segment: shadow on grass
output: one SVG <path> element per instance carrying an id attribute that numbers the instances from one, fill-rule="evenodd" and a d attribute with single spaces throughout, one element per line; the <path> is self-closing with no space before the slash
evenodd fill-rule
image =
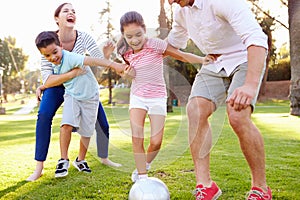
<path id="1" fill-rule="evenodd" d="M 0 191 L 0 198 L 9 193 L 12 192 L 16 191 L 19 187 L 20 188 L 27 183 L 28 183 L 28 182 L 24 180 L 22 181 L 16 183 L 16 184 L 5 189 Z"/>

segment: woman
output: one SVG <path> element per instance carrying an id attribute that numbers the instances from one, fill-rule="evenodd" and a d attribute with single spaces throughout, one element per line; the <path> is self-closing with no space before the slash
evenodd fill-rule
<path id="1" fill-rule="evenodd" d="M 80 69 L 73 70 L 67 73 L 59 75 L 54 75 L 51 63 L 47 61 L 43 56 L 42 58 L 41 71 L 43 82 L 53 87 L 47 89 L 43 91 L 43 98 L 41 99 L 39 97 L 41 93 L 41 89 L 37 88 L 37 98 L 41 100 L 38 115 L 36 126 L 36 142 L 35 159 L 37 162 L 36 168 L 33 174 L 28 177 L 27 181 L 33 181 L 39 178 L 42 174 L 42 172 L 47 155 L 50 141 L 52 120 L 57 110 L 63 102 L 64 88 L 62 83 L 70 79 L 83 73 Z M 76 18 L 75 11 L 72 4 L 68 3 L 62 3 L 55 11 L 54 18 L 58 27 L 57 33 L 61 42 L 62 47 L 66 50 L 82 54 L 88 53 L 92 56 L 101 58 L 103 56 L 93 38 L 86 33 L 75 29 Z M 108 158 L 109 127 L 105 113 L 100 101 L 99 106 L 96 125 L 97 139 L 97 151 L 102 163 L 106 165 L 117 167 L 121 166 L 121 164 L 112 162 Z"/>

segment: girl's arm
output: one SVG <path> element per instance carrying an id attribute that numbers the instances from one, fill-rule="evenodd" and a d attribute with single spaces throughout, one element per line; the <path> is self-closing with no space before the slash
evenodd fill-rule
<path id="1" fill-rule="evenodd" d="M 164 56 L 170 56 L 174 58 L 183 62 L 187 62 L 195 64 L 207 64 L 211 63 L 215 60 L 213 56 L 208 56 L 210 55 L 203 57 L 190 53 L 184 52 L 174 47 L 169 44 L 168 45 L 164 53 Z"/>
<path id="2" fill-rule="evenodd" d="M 123 64 L 119 63 L 103 58 L 98 58 L 87 56 L 85 56 L 83 64 L 92 67 L 102 66 L 109 67 L 114 69 L 119 73 L 123 72 L 126 66 L 126 64 Z"/>

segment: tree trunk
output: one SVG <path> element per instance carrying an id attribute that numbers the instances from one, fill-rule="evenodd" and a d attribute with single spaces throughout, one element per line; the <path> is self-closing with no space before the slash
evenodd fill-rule
<path id="1" fill-rule="evenodd" d="M 300 55 L 299 57 L 300 49 L 300 33 L 299 35 L 300 29 L 300 1 L 298 0 L 289 0 L 288 3 L 289 24 L 290 44 L 290 54 L 291 60 L 290 58 L 291 66 L 291 75 L 290 96 L 289 94 L 290 102 L 290 113 L 291 115 L 300 116 Z"/>

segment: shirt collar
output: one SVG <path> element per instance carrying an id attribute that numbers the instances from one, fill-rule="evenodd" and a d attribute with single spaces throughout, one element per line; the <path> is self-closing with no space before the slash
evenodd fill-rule
<path id="1" fill-rule="evenodd" d="M 203 7 L 203 0 L 194 0 L 194 5 L 193 3 L 192 8 L 195 7 L 199 9 L 202 9 Z"/>

